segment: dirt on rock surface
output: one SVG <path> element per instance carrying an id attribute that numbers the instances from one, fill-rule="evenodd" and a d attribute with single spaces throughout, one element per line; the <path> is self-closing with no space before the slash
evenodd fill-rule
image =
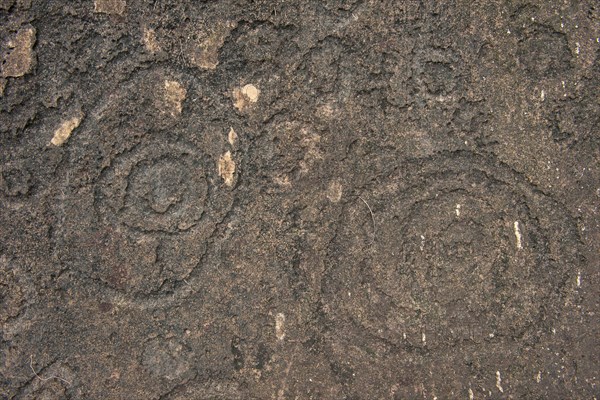
<path id="1" fill-rule="evenodd" d="M 67 1 L 0 0 L 0 399 L 592 399 L 600 396 L 600 295 L 600 6 L 593 0 L 556 2 L 516 1 L 251 1 L 101 0 Z"/>

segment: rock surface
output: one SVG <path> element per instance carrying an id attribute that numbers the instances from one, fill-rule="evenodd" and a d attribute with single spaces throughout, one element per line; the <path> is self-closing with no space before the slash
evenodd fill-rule
<path id="1" fill-rule="evenodd" d="M 600 9 L 595 1 L 295 1 L 128 1 L 120 0 L 52 1 L 0 1 L 0 347 L 0 399 L 519 399 L 591 399 L 599 396 L 600 184 Z"/>

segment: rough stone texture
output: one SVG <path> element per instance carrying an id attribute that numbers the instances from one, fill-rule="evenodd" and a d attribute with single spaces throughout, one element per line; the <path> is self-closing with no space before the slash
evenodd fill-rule
<path id="1" fill-rule="evenodd" d="M 2 61 L 0 127 L 0 399 L 519 399 L 592 399 L 599 396 L 600 192 L 600 10 L 595 1 L 293 1 L 48 1 L 0 1 L 0 37 Z M 48 145 L 54 132 L 78 114 L 78 127 L 68 123 L 60 146 Z"/>

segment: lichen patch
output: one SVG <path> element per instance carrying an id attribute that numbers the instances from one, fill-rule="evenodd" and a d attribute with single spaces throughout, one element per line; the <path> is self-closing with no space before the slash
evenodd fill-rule
<path id="1" fill-rule="evenodd" d="M 341 183 L 337 181 L 332 181 L 329 185 L 326 194 L 328 199 L 333 203 L 337 203 L 339 202 L 341 198 L 343 193 L 343 189 Z"/>
<path id="2" fill-rule="evenodd" d="M 279 186 L 281 187 L 288 188 L 292 186 L 290 179 L 288 175 L 283 174 L 273 177 L 273 182 Z"/>
<path id="3" fill-rule="evenodd" d="M 36 29 L 30 26 L 19 30 L 14 38 L 8 42 L 8 48 L 11 49 L 2 62 L 2 77 L 20 77 L 32 71 L 35 59 L 33 49 L 33 47 L 36 41 Z"/>
<path id="4" fill-rule="evenodd" d="M 277 339 L 281 341 L 285 338 L 286 335 L 285 330 L 285 315 L 282 313 L 278 313 L 275 317 L 275 331 Z"/>
<path id="5" fill-rule="evenodd" d="M 240 88 L 235 88 L 233 92 L 233 97 L 234 105 L 238 110 L 242 111 L 251 105 L 257 102 L 260 95 L 260 91 L 257 87 L 252 84 L 248 84 Z"/>
<path id="6" fill-rule="evenodd" d="M 153 54 L 159 52 L 161 48 L 157 40 L 156 33 L 153 29 L 145 27 L 143 29 L 142 42 L 144 46 L 147 51 Z"/>
<path id="7" fill-rule="evenodd" d="M 98 13 L 102 13 L 120 15 L 124 13 L 126 5 L 126 0 L 95 0 L 94 5 L 94 12 Z"/>
<path id="8" fill-rule="evenodd" d="M 233 146 L 234 146 L 238 138 L 238 136 L 234 129 L 232 128 L 230 128 L 230 130 L 228 134 L 228 141 L 232 147 Z"/>
<path id="9" fill-rule="evenodd" d="M 517 249 L 521 249 L 523 248 L 522 243 L 522 236 L 520 228 L 519 221 L 515 221 L 514 224 L 514 232 L 516 240 L 516 245 Z"/>
<path id="10" fill-rule="evenodd" d="M 237 25 L 232 22 L 226 22 L 224 23 L 220 23 L 213 27 L 212 31 L 206 33 L 198 32 L 199 39 L 190 43 L 189 46 L 188 57 L 191 64 L 202 69 L 216 69 L 219 63 L 219 51 L 232 30 Z"/>
<path id="11" fill-rule="evenodd" d="M 173 80 L 165 80 L 164 87 L 165 91 L 164 93 L 165 107 L 167 112 L 173 116 L 177 116 L 182 113 L 183 104 L 182 104 L 186 97 L 187 93 L 186 89 L 178 82 Z"/>
<path id="12" fill-rule="evenodd" d="M 50 143 L 55 146 L 60 146 L 66 142 L 69 138 L 74 130 L 79 126 L 83 118 L 83 114 L 79 114 L 68 119 L 62 122 L 60 126 L 55 131 Z"/>
<path id="13" fill-rule="evenodd" d="M 233 159 L 230 151 L 228 151 L 220 157 L 218 161 L 218 171 L 219 175 L 223 178 L 224 182 L 227 186 L 232 186 L 234 180 L 234 176 L 236 168 L 236 165 Z"/>

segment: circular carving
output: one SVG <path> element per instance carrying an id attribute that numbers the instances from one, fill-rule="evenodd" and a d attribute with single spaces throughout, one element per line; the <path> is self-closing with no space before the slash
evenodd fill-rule
<path id="1" fill-rule="evenodd" d="M 162 232 L 172 233 L 187 230 L 198 223 L 204 212 L 208 184 L 205 176 L 201 153 L 196 149 L 177 143 L 155 143 L 137 149 L 118 159 L 110 170 L 104 175 L 99 183 L 97 194 L 99 211 L 109 221 L 120 224 L 135 231 L 147 233 Z"/>
<path id="2" fill-rule="evenodd" d="M 218 197 L 214 183 L 215 177 L 206 174 L 214 160 L 194 146 L 180 140 L 176 142 L 148 138 L 130 150 L 116 157 L 109 168 L 105 169 L 95 185 L 94 194 L 94 205 L 101 223 L 99 229 L 86 240 L 93 249 L 101 241 L 107 249 L 93 258 L 93 268 L 86 268 L 86 274 L 94 280 L 103 282 L 113 289 L 132 295 L 143 303 L 155 296 L 168 296 L 187 288 L 197 280 L 193 273 L 207 251 L 207 241 L 231 205 L 230 196 L 225 193 Z"/>
<path id="3" fill-rule="evenodd" d="M 137 72 L 123 84 L 116 82 L 114 88 L 86 118 L 86 124 L 93 129 L 83 129 L 71 145 L 73 164 L 76 171 L 68 175 L 65 192 L 77 188 L 61 205 L 60 213 L 65 219 L 60 233 L 65 244 L 57 249 L 72 271 L 84 280 L 87 287 L 97 289 L 96 293 L 110 302 L 135 304 L 140 307 L 164 307 L 198 290 L 215 264 L 211 244 L 217 240 L 215 232 L 232 207 L 235 187 L 224 185 L 218 174 L 217 161 L 229 146 L 223 134 L 225 128 L 219 124 L 206 123 L 197 116 L 216 112 L 210 102 L 192 102 L 187 99 L 187 91 L 197 82 L 194 77 L 168 68 L 159 67 Z"/>
<path id="4" fill-rule="evenodd" d="M 325 308 L 334 323 L 358 326 L 359 330 L 391 343 L 422 347 L 498 335 L 520 336 L 555 301 L 568 273 L 579 260 L 577 233 L 570 217 L 554 202 L 531 186 L 517 173 L 492 159 L 465 152 L 444 154 L 403 164 L 369 195 L 374 221 L 364 203 L 359 200 L 346 207 L 336 239 L 330 246 L 331 265 L 326 274 L 323 285 Z"/>

